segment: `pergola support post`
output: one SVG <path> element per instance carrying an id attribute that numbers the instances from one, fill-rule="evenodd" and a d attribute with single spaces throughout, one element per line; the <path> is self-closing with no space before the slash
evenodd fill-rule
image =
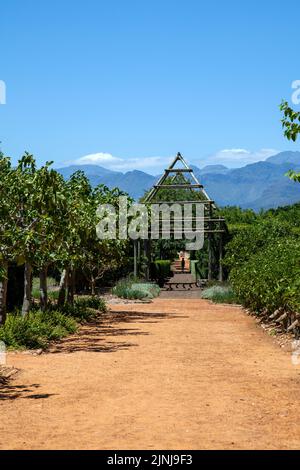
<path id="1" fill-rule="evenodd" d="M 137 241 L 137 276 L 139 276 L 141 271 L 141 241 L 139 238 Z"/>
<path id="2" fill-rule="evenodd" d="M 224 278 L 223 271 L 223 267 L 222 263 L 223 259 L 223 235 L 221 232 L 219 240 L 219 281 L 222 282 L 223 282 Z"/>
<path id="3" fill-rule="evenodd" d="M 150 270 L 151 254 L 151 250 L 150 246 L 151 242 L 149 240 L 145 239 L 144 242 L 144 259 L 146 263 L 145 274 L 145 280 L 148 281 L 150 280 Z"/>
<path id="4" fill-rule="evenodd" d="M 208 281 L 211 281 L 213 277 L 213 254 L 212 239 L 212 235 L 209 231 L 208 235 Z M 212 207 L 210 203 L 209 208 L 209 219 L 213 218 L 212 217 Z M 208 223 L 209 230 L 210 232 L 211 228 L 211 223 L 210 219 Z"/>
<path id="5" fill-rule="evenodd" d="M 211 281 L 213 276 L 212 261 L 213 258 L 212 253 L 212 238 L 210 232 L 208 235 L 208 281 Z"/>
<path id="6" fill-rule="evenodd" d="M 137 277 L 137 258 L 138 254 L 137 247 L 137 241 L 135 240 L 133 241 L 134 255 L 134 277 Z"/>

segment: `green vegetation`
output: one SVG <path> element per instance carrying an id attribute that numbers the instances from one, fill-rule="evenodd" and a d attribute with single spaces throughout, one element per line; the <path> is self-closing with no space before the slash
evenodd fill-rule
<path id="1" fill-rule="evenodd" d="M 151 273 L 151 279 L 155 280 L 158 284 L 158 285 L 162 287 L 167 279 L 171 276 L 171 261 L 169 260 L 158 260 L 153 263 L 152 264 L 150 269 Z"/>
<path id="2" fill-rule="evenodd" d="M 103 278 L 113 272 L 114 279 L 127 274 L 130 245 L 127 240 L 99 240 L 95 231 L 100 219 L 97 210 L 100 204 L 110 204 L 116 207 L 123 193 L 116 189 L 111 190 L 102 185 L 93 188 L 83 172 L 77 171 L 67 182 L 48 163 L 38 170 L 34 157 L 26 153 L 13 169 L 11 161 L 0 153 L 0 191 L 2 195 L 0 210 L 0 326 L 0 338 L 10 347 L 44 347 L 53 339 L 58 339 L 76 330 L 78 323 L 93 319 L 98 311 L 106 311 L 105 303 L 96 294 L 97 287 Z M 225 207 L 217 212 L 225 218 L 229 229 L 225 239 L 224 269 L 230 284 L 213 286 L 203 292 L 203 297 L 216 302 L 240 302 L 258 315 L 271 316 L 276 320 L 278 315 L 285 325 L 299 331 L 298 314 L 300 310 L 299 280 L 300 275 L 300 203 L 295 205 L 256 213 L 250 209 L 244 210 L 237 207 Z M 157 284 L 146 283 L 132 278 L 126 278 L 118 282 L 113 290 L 114 295 L 127 299 L 151 299 L 159 295 L 160 287 L 170 275 L 171 262 L 184 246 L 184 240 L 155 240 L 152 253 L 157 260 L 151 266 L 151 277 Z M 12 294 L 24 292 L 22 308 L 7 316 L 7 290 L 13 285 L 15 289 Z M 203 278 L 207 276 L 207 239 L 204 249 L 190 257 L 197 260 L 197 269 Z M 288 127 L 288 118 L 294 133 L 298 130 L 291 125 L 299 118 L 283 107 L 285 115 L 284 125 Z M 176 198 L 173 188 L 163 190 L 163 195 L 157 194 L 158 200 L 164 196 L 170 201 Z M 76 296 L 78 278 L 80 287 L 87 286 L 91 296 Z M 188 197 L 184 190 L 178 199 L 184 200 Z M 147 271 L 142 259 L 140 272 Z M 11 311 L 18 304 L 9 303 Z"/>
<path id="3" fill-rule="evenodd" d="M 235 208 L 227 208 L 223 211 L 227 213 L 229 223 L 230 239 L 226 247 L 226 253 L 224 264 L 229 274 L 229 282 L 239 302 L 256 314 L 280 323 L 286 328 L 290 327 L 298 334 L 300 325 L 297 321 L 300 307 L 300 203 L 294 205 L 250 215 L 248 211 L 242 211 Z M 247 224 L 244 219 L 250 216 L 251 222 Z M 244 221 L 239 225 L 238 220 Z"/>
<path id="4" fill-rule="evenodd" d="M 82 297 L 79 297 L 76 299 L 75 306 L 79 307 L 84 308 L 94 309 L 98 311 L 105 312 L 107 311 L 107 307 L 105 302 L 101 297 L 95 296 L 86 296 Z"/>
<path id="5" fill-rule="evenodd" d="M 7 347 L 10 347 L 15 349 L 26 348 L 34 349 L 46 347 L 49 341 L 53 340 L 57 340 L 77 331 L 77 323 L 73 318 L 65 315 L 60 312 L 43 312 L 39 311 L 37 312 L 29 312 L 29 314 L 24 317 L 19 314 L 8 314 L 5 325 L 0 328 L 0 340 L 4 341 Z"/>
<path id="6" fill-rule="evenodd" d="M 93 319 L 99 311 L 103 312 L 106 308 L 104 301 L 95 295 L 97 285 L 105 274 L 118 268 L 121 272 L 127 261 L 130 246 L 126 240 L 101 240 L 97 237 L 96 228 L 100 220 L 96 210 L 100 204 L 109 204 L 116 206 L 122 193 L 117 189 L 111 190 L 102 185 L 93 188 L 84 173 L 80 171 L 73 174 L 67 182 L 60 174 L 51 168 L 51 162 L 47 162 L 43 167 L 37 168 L 34 157 L 27 153 L 20 159 L 16 167 L 12 167 L 11 160 L 0 153 L 0 190 L 1 194 L 0 217 L 0 338 L 8 347 L 23 348 L 46 347 L 49 341 L 58 339 L 76 331 L 79 323 Z M 80 279 L 79 289 L 88 287 L 92 296 L 76 298 L 77 278 Z M 7 304 L 11 312 L 7 315 Z"/>
<path id="7" fill-rule="evenodd" d="M 47 296 L 50 301 L 58 300 L 59 294 L 58 285 L 55 279 L 51 278 L 52 277 L 47 277 L 47 290 L 48 288 Z M 32 295 L 33 299 L 38 300 L 39 300 L 41 295 L 40 286 L 40 279 L 35 277 L 34 276 L 32 283 Z"/>
<path id="8" fill-rule="evenodd" d="M 294 142 L 297 140 L 300 133 L 300 113 L 293 110 L 289 105 L 287 101 L 282 101 L 280 108 L 283 113 L 282 124 L 284 131 L 284 136 L 289 140 Z M 296 182 L 300 182 L 300 173 L 290 170 L 287 175 L 291 179 Z"/>
<path id="9" fill-rule="evenodd" d="M 137 299 L 143 299 L 144 294 L 140 291 L 132 288 L 133 281 L 129 279 L 125 279 L 118 281 L 118 282 L 112 291 L 113 294 L 121 298 L 134 300 Z"/>
<path id="10" fill-rule="evenodd" d="M 12 278 L 23 284 L 23 290 L 17 284 L 15 292 L 24 293 L 21 314 L 24 318 L 32 309 L 34 300 L 39 300 L 41 310 L 46 311 L 55 300 L 61 309 L 65 304 L 73 305 L 76 291 L 76 278 L 79 274 L 88 286 L 92 295 L 96 294 L 96 287 L 105 274 L 117 268 L 121 271 L 128 258 L 129 246 L 127 240 L 101 240 L 97 237 L 96 228 L 100 220 L 96 210 L 100 204 L 109 204 L 117 206 L 121 192 L 117 189 L 110 190 L 103 185 L 93 188 L 84 173 L 80 171 L 73 174 L 67 182 L 60 174 L 51 168 L 51 162 L 47 162 L 43 167 L 37 168 L 34 157 L 27 153 L 21 158 L 16 167 L 12 167 L 11 160 L 0 153 L 0 189 L 1 195 L 0 218 L 0 325 L 5 324 L 7 308 L 7 295 L 9 284 Z M 12 267 L 18 269 L 23 266 L 23 279 L 13 276 Z M 57 283 L 48 277 L 48 271 L 61 273 Z M 37 276 L 33 280 L 33 274 Z"/>
<path id="11" fill-rule="evenodd" d="M 284 129 L 284 133 L 285 137 L 289 140 L 296 141 L 300 133 L 300 112 L 297 112 L 292 109 L 289 105 L 287 101 L 283 101 L 280 106 L 281 111 L 283 112 L 283 116 L 282 123 Z"/>
<path id="12" fill-rule="evenodd" d="M 8 314 L 7 319 L 4 325 L 0 327 L 0 340 L 5 342 L 6 346 L 15 349 L 19 349 L 30 348 L 28 349 L 46 348 L 51 340 L 58 340 L 77 331 L 79 324 L 93 319 L 101 312 L 106 312 L 106 305 L 102 298 L 95 297 L 82 297 L 75 301 L 73 305 L 66 304 L 59 308 L 55 305 L 50 306 L 46 311 L 34 309 L 24 317 L 18 312 Z"/>
<path id="13" fill-rule="evenodd" d="M 142 282 L 144 283 L 133 283 L 131 287 L 133 290 L 141 292 L 144 296 L 141 298 L 152 299 L 158 296 L 160 292 L 160 288 L 156 284 L 148 283 Z"/>
<path id="14" fill-rule="evenodd" d="M 121 298 L 135 300 L 152 299 L 158 296 L 160 292 L 160 288 L 156 284 L 141 282 L 137 282 L 136 280 L 127 278 L 119 281 L 113 289 L 113 294 Z"/>
<path id="15" fill-rule="evenodd" d="M 257 252 L 246 261 L 239 267 L 232 269 L 230 276 L 231 283 L 240 301 L 247 307 L 259 314 L 265 311 L 272 313 L 278 309 L 283 309 L 290 312 L 299 311 L 300 307 L 300 242 L 293 239 L 282 238 L 275 240 Z"/>
<path id="16" fill-rule="evenodd" d="M 157 240 L 152 240 L 151 247 L 153 255 L 153 259 L 161 261 L 170 260 L 172 261 L 178 258 L 178 253 L 186 248 L 186 242 L 182 239 L 177 240 L 175 239 L 159 239 Z M 192 201 L 203 200 L 203 194 L 200 192 L 188 189 L 175 189 L 171 188 L 160 188 L 152 200 L 152 203 L 171 201 Z M 168 278 L 170 274 L 166 272 L 162 273 L 162 269 L 165 270 L 165 267 L 156 266 L 152 266 L 152 279 L 159 283 L 160 287 L 164 284 L 164 280 Z M 178 174 L 173 177 L 169 177 L 164 181 L 164 185 L 170 185 L 186 183 L 192 178 L 189 176 L 183 176 L 182 174 Z M 143 202 L 150 192 L 147 190 L 141 201 Z"/>
<path id="17" fill-rule="evenodd" d="M 214 285 L 203 290 L 201 296 L 205 299 L 210 300 L 216 303 L 229 303 L 227 304 L 237 303 L 237 299 L 235 294 L 233 290 L 230 286 L 222 285 Z"/>

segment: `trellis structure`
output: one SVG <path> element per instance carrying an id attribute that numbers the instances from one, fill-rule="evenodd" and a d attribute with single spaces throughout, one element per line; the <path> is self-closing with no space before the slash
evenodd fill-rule
<path id="1" fill-rule="evenodd" d="M 171 165 L 164 172 L 160 179 L 151 189 L 143 202 L 149 205 L 156 204 L 166 204 L 170 206 L 173 204 L 181 204 L 179 205 L 191 204 L 196 205 L 201 204 L 203 208 L 203 217 L 201 217 L 201 234 L 207 237 L 208 255 L 208 280 L 212 280 L 215 272 L 214 260 L 217 259 L 218 265 L 217 270 L 218 272 L 217 277 L 219 281 L 223 281 L 223 270 L 222 263 L 224 239 L 224 235 L 227 231 L 227 227 L 224 218 L 215 215 L 216 207 L 215 202 L 211 200 L 204 188 L 195 175 L 193 169 L 190 168 L 180 153 L 178 153 Z M 149 236 L 148 240 L 144 240 L 144 245 L 143 249 L 145 258 L 150 264 L 151 248 L 151 238 L 153 234 L 149 229 Z M 134 245 L 134 269 L 136 275 L 137 273 L 137 267 L 141 254 L 141 246 L 138 240 Z M 160 192 L 165 190 L 174 190 L 174 197 L 171 201 L 166 199 L 164 195 L 160 196 Z M 178 225 L 174 223 L 180 220 L 173 217 L 171 225 L 171 237 L 176 237 L 176 228 Z M 190 219 L 190 223 L 194 226 L 199 218 L 194 213 Z M 160 231 L 154 239 L 163 238 L 163 233 L 160 226 Z M 147 278 L 149 274 L 149 269 L 147 269 Z M 183 216 L 180 223 L 183 224 Z"/>

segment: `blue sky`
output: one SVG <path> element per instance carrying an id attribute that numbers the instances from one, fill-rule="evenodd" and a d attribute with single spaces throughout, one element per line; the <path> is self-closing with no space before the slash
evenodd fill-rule
<path id="1" fill-rule="evenodd" d="M 300 4 L 296 1 L 256 1 L 144 0 L 84 0 L 9 0 L 0 4 L 0 79 L 6 82 L 8 103 L 0 106 L 0 139 L 3 151 L 15 160 L 26 150 L 34 154 L 40 163 L 54 159 L 56 167 L 71 162 L 97 163 L 107 167 L 123 171 L 134 168 L 157 174 L 178 150 L 191 162 L 199 166 L 220 163 L 233 167 L 261 159 L 282 150 L 298 150 L 299 146 L 283 139 L 278 106 L 282 98 L 291 99 L 291 83 L 300 78 L 298 50 Z"/>

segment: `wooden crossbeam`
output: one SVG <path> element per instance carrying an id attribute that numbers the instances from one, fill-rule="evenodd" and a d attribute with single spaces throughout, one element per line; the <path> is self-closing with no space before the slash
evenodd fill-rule
<path id="1" fill-rule="evenodd" d="M 174 169 L 165 169 L 165 172 L 170 173 L 192 173 L 193 171 L 193 170 L 189 168 L 176 169 L 172 168 Z"/>
<path id="2" fill-rule="evenodd" d="M 163 231 L 163 230 L 151 232 L 151 229 L 149 232 L 152 236 L 154 235 L 167 234 L 174 235 L 178 234 L 182 235 L 187 234 L 195 234 L 195 235 L 199 233 L 199 234 L 204 233 L 225 233 L 225 230 L 215 230 L 211 229 L 197 230 L 193 230 L 187 231 L 183 229 L 184 230 L 179 231 L 173 230 L 171 227 L 170 230 L 167 230 Z"/>
<path id="3" fill-rule="evenodd" d="M 215 202 L 211 201 L 203 186 L 199 182 L 199 181 L 195 175 L 193 170 L 189 167 L 180 153 L 179 152 L 170 166 L 159 179 L 156 185 L 154 185 L 146 197 L 145 202 L 152 202 L 157 193 L 161 188 L 175 189 L 201 189 L 202 196 L 206 199 L 207 203 L 211 203 L 215 209 Z M 164 184 L 170 173 L 178 174 L 179 173 L 183 174 L 188 172 L 193 180 L 194 184 L 182 185 L 177 185 L 173 184 L 169 185 L 164 185 Z M 183 168 L 174 168 L 179 161 L 183 166 Z M 164 203 L 169 201 L 163 201 L 157 203 Z M 185 202 L 190 202 L 189 200 Z"/>
<path id="4" fill-rule="evenodd" d="M 203 185 L 197 184 L 169 184 L 163 185 L 165 184 L 158 184 L 160 185 L 155 185 L 154 188 L 159 189 L 190 189 L 203 188 Z"/>
<path id="5" fill-rule="evenodd" d="M 161 201 L 151 202 L 151 206 L 153 204 L 214 204 L 214 201 L 212 200 L 186 200 L 182 201 Z"/>
<path id="6" fill-rule="evenodd" d="M 170 222 L 175 221 L 198 221 L 217 222 L 225 222 L 225 219 L 221 218 L 200 217 L 182 217 L 178 218 L 174 217 L 176 218 L 166 219 L 161 219 L 160 218 L 161 222 L 170 221 Z"/>

